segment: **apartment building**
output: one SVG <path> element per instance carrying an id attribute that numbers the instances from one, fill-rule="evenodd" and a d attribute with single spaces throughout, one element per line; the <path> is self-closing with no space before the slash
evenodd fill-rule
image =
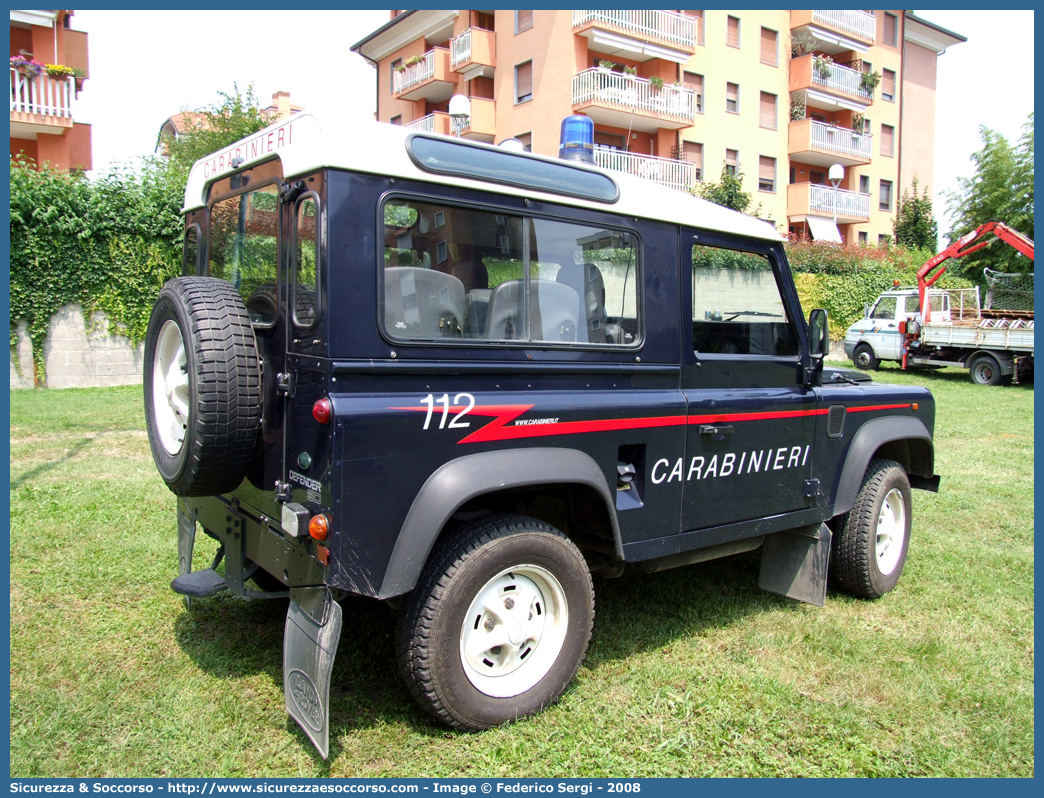
<path id="1" fill-rule="evenodd" d="M 494 143 L 515 137 L 535 153 L 557 155 L 561 119 L 583 113 L 594 121 L 596 162 L 606 168 L 633 173 L 681 190 L 719 179 L 723 169 L 740 174 L 758 215 L 773 222 L 780 231 L 874 245 L 888 240 L 899 196 L 916 176 L 922 188 L 931 186 L 935 120 L 935 83 L 938 55 L 966 39 L 904 11 L 681 11 L 659 10 L 558 11 L 394 10 L 388 23 L 351 47 L 377 68 L 377 121 Z M 466 96 L 467 113 L 449 114 L 451 96 Z"/>
<path id="2" fill-rule="evenodd" d="M 10 151 L 12 156 L 22 153 L 39 164 L 46 162 L 62 170 L 91 170 L 91 125 L 76 121 L 76 101 L 85 79 L 89 77 L 87 33 L 71 29 L 73 10 L 10 10 Z"/>

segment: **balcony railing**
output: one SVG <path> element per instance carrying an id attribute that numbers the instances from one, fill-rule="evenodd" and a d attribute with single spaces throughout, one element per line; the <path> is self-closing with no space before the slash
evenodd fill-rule
<path id="1" fill-rule="evenodd" d="M 419 119 L 403 125 L 404 128 L 427 133 L 431 133 L 435 132 L 435 114 L 433 113 Z"/>
<path id="2" fill-rule="evenodd" d="M 829 63 L 817 66 L 818 57 L 813 61 L 812 74 L 812 82 L 828 88 L 836 92 L 857 96 L 867 100 L 872 100 L 873 96 L 872 90 L 862 86 L 862 72 L 834 63 Z"/>
<path id="3" fill-rule="evenodd" d="M 843 128 L 812 120 L 811 125 L 811 144 L 813 149 L 837 153 L 856 159 L 870 161 L 872 152 L 872 135 L 860 133 L 850 129 Z"/>
<path id="4" fill-rule="evenodd" d="M 825 216 L 833 216 L 835 211 L 835 203 L 837 216 L 844 219 L 857 218 L 869 218 L 871 194 L 867 194 L 838 189 L 829 186 L 818 184 L 811 184 L 809 195 L 809 213 Z"/>
<path id="5" fill-rule="evenodd" d="M 659 90 L 654 88 L 649 80 L 597 68 L 593 68 L 574 75 L 572 81 L 572 103 L 575 105 L 592 101 L 654 115 L 664 115 L 691 120 L 695 117 L 696 96 L 694 91 L 681 87 L 663 85 Z"/>
<path id="6" fill-rule="evenodd" d="M 627 173 L 651 180 L 667 187 L 688 192 L 697 181 L 696 176 L 695 165 L 688 162 L 642 155 L 597 147 L 594 152 L 595 163 L 604 168 Z"/>
<path id="7" fill-rule="evenodd" d="M 26 113 L 71 120 L 73 116 L 73 101 L 75 97 L 75 78 L 71 76 L 64 78 L 51 78 L 45 73 L 31 79 L 23 75 L 15 68 L 10 68 L 10 112 L 15 113 Z"/>
<path id="8" fill-rule="evenodd" d="M 394 74 L 393 87 L 396 94 L 429 80 L 433 79 L 435 75 L 435 51 L 431 50 L 424 54 L 419 63 L 406 66 L 403 71 L 396 71 Z"/>
<path id="9" fill-rule="evenodd" d="M 593 22 L 644 39 L 653 39 L 670 43 L 687 50 L 695 50 L 696 40 L 696 19 L 671 11 L 657 10 L 573 10 L 573 28 Z"/>
<path id="10" fill-rule="evenodd" d="M 455 67 L 470 60 L 472 56 L 472 29 L 468 29 L 463 33 L 451 40 L 451 67 Z"/>
<path id="11" fill-rule="evenodd" d="M 825 24 L 835 29 L 845 31 L 871 43 L 875 41 L 876 29 L 876 20 L 874 15 L 860 10 L 813 10 L 813 21 Z"/>

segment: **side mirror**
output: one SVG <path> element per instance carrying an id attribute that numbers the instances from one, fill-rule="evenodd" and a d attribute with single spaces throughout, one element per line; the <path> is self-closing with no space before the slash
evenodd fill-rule
<path id="1" fill-rule="evenodd" d="M 809 334 L 809 353 L 814 357 L 824 358 L 829 351 L 828 315 L 825 309 L 818 308 L 811 311 L 808 324 Z"/>
<path id="2" fill-rule="evenodd" d="M 808 349 L 811 361 L 806 369 L 805 384 L 810 385 L 815 384 L 817 376 L 822 369 L 825 357 L 829 350 L 829 336 L 827 311 L 820 308 L 811 311 L 808 324 Z"/>
<path id="3" fill-rule="evenodd" d="M 870 308 L 869 304 L 864 304 L 864 314 L 863 318 L 868 318 L 870 314 Z"/>

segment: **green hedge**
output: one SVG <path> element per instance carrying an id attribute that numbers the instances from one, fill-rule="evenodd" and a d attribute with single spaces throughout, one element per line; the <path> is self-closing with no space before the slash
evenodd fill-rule
<path id="1" fill-rule="evenodd" d="M 11 347 L 16 359 L 17 324 L 26 319 L 34 354 L 35 383 L 45 384 L 43 353 L 49 322 L 62 306 L 79 302 L 89 323 L 94 311 L 106 313 L 111 331 L 127 335 L 135 345 L 143 339 L 154 298 L 165 281 L 180 272 L 182 224 L 180 210 L 183 189 L 161 169 L 152 168 L 136 173 L 115 168 L 106 175 L 93 181 L 45 166 L 39 169 L 23 158 L 10 159 L 10 290 Z M 29 365 L 17 363 L 23 374 Z"/>

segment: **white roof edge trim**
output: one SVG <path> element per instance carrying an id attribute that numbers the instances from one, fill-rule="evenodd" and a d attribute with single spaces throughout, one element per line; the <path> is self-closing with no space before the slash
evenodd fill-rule
<path id="1" fill-rule="evenodd" d="M 10 10 L 10 20 L 18 23 L 46 27 L 53 27 L 57 19 L 58 12 L 45 10 Z"/>
<path id="2" fill-rule="evenodd" d="M 613 204 L 477 179 L 443 175 L 421 170 L 409 156 L 406 144 L 412 132 L 396 125 L 372 122 L 325 128 L 312 113 L 298 113 L 196 162 L 191 169 L 186 187 L 184 212 L 206 206 L 207 185 L 241 168 L 278 157 L 285 178 L 325 167 L 518 196 L 567 207 L 576 207 L 706 229 L 775 242 L 784 239 L 769 223 L 685 193 L 659 185 L 650 180 L 581 163 L 530 154 L 512 155 L 594 171 L 610 177 L 620 189 L 620 198 Z M 501 148 L 466 140 L 455 140 L 462 145 L 505 152 Z"/>

